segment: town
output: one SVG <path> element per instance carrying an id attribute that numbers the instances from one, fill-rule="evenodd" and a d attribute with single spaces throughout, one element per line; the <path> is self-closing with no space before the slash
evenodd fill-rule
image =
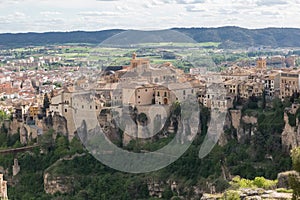
<path id="1" fill-rule="evenodd" d="M 19 56 L 16 52 L 14 56 L 7 56 L 7 51 L 3 50 L 0 74 L 0 107 L 2 128 L 10 134 L 18 134 L 19 142 L 12 151 L 23 151 L 36 147 L 40 142 L 40 137 L 50 132 L 55 139 L 59 134 L 67 138 L 70 142 L 79 135 L 78 131 L 84 120 L 89 130 L 95 128 L 95 120 L 105 129 L 111 140 L 115 139 L 120 127 L 115 128 L 113 110 L 121 112 L 120 107 L 127 106 L 135 110 L 140 121 L 138 125 L 127 122 L 127 127 L 122 130 L 124 135 L 120 139 L 123 147 L 129 144 L 137 138 L 151 138 L 164 127 L 152 123 L 149 131 L 143 129 L 149 119 L 166 119 L 170 113 L 172 105 L 194 99 L 203 107 L 225 113 L 232 109 L 239 109 L 244 102 L 255 99 L 265 99 L 264 103 L 277 99 L 284 101 L 291 98 L 298 98 L 300 89 L 299 55 L 273 56 L 256 56 L 250 60 L 224 61 L 219 63 L 220 69 L 210 68 L 206 62 L 204 66 L 194 67 L 184 62 L 177 64 L 184 59 L 163 49 L 158 54 L 162 58 L 152 57 L 144 51 L 140 57 L 136 50 L 126 51 L 118 49 L 117 56 L 120 60 L 106 62 L 110 55 L 106 54 L 103 50 L 99 53 L 92 52 L 92 61 L 88 61 L 83 55 L 86 50 L 83 46 L 71 51 L 72 47 L 60 47 L 50 48 L 49 52 L 70 52 L 73 57 L 54 54 L 40 57 L 40 50 L 31 48 L 31 52 L 39 52 L 36 57 L 30 54 Z M 7 187 L 2 174 L 0 180 L 0 198 L 7 199 Z M 170 121 L 165 134 L 171 134 L 176 132 L 175 121 Z M 20 167 L 17 158 L 13 164 L 13 176 L 17 176 L 20 171 Z M 90 116 L 100 116 L 100 117 L 90 121 Z M 0 173 L 7 174 L 6 170 L 0 168 Z M 256 109 L 258 105 L 252 104 L 252 108 Z M 298 146 L 291 143 L 289 148 Z M 294 102 L 293 106 L 298 107 L 298 103 Z M 101 57 L 101 61 L 97 60 L 97 56 Z M 215 50 L 216 55 L 220 50 Z M 157 59 L 154 63 L 152 59 Z"/>
<path id="2" fill-rule="evenodd" d="M 223 111 L 233 108 L 237 98 L 247 100 L 252 97 L 259 97 L 263 95 L 268 99 L 278 98 L 282 100 L 299 94 L 300 88 L 300 71 L 296 67 L 299 56 L 290 56 L 286 58 L 278 56 L 268 58 L 268 62 L 272 63 L 272 68 L 268 67 L 267 58 L 258 57 L 254 66 L 238 66 L 239 63 L 233 63 L 220 72 L 209 71 L 207 67 L 191 68 L 189 73 L 185 73 L 170 62 L 159 64 L 150 64 L 150 59 L 140 57 L 134 52 L 128 66 L 109 66 L 102 69 L 74 66 L 66 66 L 51 70 L 43 70 L 43 66 L 64 61 L 61 57 L 44 57 L 23 59 L 6 62 L 1 69 L 0 78 L 0 95 L 1 101 L 0 110 L 19 124 L 12 131 L 17 132 L 19 127 L 21 144 L 26 144 L 30 141 L 34 140 L 40 135 L 47 131 L 47 126 L 43 123 L 43 119 L 48 117 L 59 116 L 65 119 L 67 123 L 66 128 L 58 127 L 71 141 L 77 129 L 74 122 L 75 108 L 80 106 L 74 97 L 78 92 L 79 87 L 82 91 L 96 90 L 98 100 L 92 105 L 80 105 L 81 108 L 87 107 L 96 112 L 116 104 L 121 105 L 144 106 L 155 104 L 162 105 L 171 105 L 176 101 L 182 101 L 189 98 L 189 94 L 195 96 L 202 105 L 211 109 L 219 109 Z M 221 95 L 209 88 L 218 83 L 219 88 L 225 89 L 226 95 Z M 100 73 L 98 80 L 92 82 L 90 75 Z M 117 87 L 123 83 L 122 89 Z M 273 63 L 278 64 L 275 68 Z M 29 69 L 34 66 L 34 70 Z"/>

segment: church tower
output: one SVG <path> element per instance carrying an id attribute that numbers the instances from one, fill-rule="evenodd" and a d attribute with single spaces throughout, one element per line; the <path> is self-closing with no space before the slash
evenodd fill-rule
<path id="1" fill-rule="evenodd" d="M 257 68 L 259 70 L 267 70 L 267 63 L 265 58 L 261 58 L 261 56 L 257 61 L 256 69 Z"/>

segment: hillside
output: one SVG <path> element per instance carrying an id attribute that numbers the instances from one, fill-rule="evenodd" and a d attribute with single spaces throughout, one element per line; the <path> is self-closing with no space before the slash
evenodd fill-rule
<path id="1" fill-rule="evenodd" d="M 230 47 L 236 48 L 241 47 L 257 47 L 261 46 L 276 47 L 300 47 L 300 29 L 290 28 L 277 28 L 255 29 L 247 29 L 236 27 L 221 27 L 219 28 L 188 28 L 190 29 L 183 28 L 173 29 L 182 32 L 188 35 L 198 42 L 206 42 L 210 41 L 217 42 L 221 42 L 223 47 L 227 48 Z"/>
<path id="2" fill-rule="evenodd" d="M 198 42 L 218 42 L 222 43 L 220 47 L 225 48 L 241 48 L 266 46 L 271 47 L 300 47 L 300 29 L 292 28 L 276 28 L 254 29 L 246 29 L 238 27 L 231 27 L 212 28 L 174 28 L 172 30 L 181 32 L 189 36 Z M 98 44 L 116 34 L 120 33 L 125 30 L 116 29 L 114 30 L 110 30 L 91 32 L 78 31 L 74 32 L 59 32 L 37 33 L 0 34 L 0 48 L 6 48 L 13 47 L 46 45 L 70 43 L 83 43 Z M 165 31 L 156 31 L 155 34 L 159 41 L 161 38 L 165 38 Z M 153 31 L 151 35 L 154 35 Z"/>

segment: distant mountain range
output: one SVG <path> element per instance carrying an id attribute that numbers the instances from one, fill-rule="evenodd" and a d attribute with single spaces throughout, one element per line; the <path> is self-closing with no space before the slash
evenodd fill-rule
<path id="1" fill-rule="evenodd" d="M 276 28 L 254 29 L 249 29 L 227 26 L 229 27 L 211 28 L 175 28 L 170 30 L 177 31 L 185 34 L 193 39 L 197 42 L 217 42 L 221 43 L 220 48 L 243 48 L 267 46 L 268 47 L 300 47 L 300 29 L 294 28 Z M 9 33 L 5 34 L 0 34 L 0 48 L 20 47 L 27 46 L 54 45 L 52 44 L 83 43 L 98 44 L 117 34 L 126 31 L 119 29 L 110 30 L 91 32 L 78 31 L 70 32 L 58 32 L 36 33 L 21 33 L 13 34 Z M 162 31 L 156 31 L 155 34 L 158 38 L 166 38 L 165 30 Z"/>

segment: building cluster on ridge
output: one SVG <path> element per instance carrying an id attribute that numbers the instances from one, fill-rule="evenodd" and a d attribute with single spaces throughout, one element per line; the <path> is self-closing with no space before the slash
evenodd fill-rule
<path id="1" fill-rule="evenodd" d="M 40 70 L 24 72 L 19 71 L 15 72 L 3 69 L 0 75 L 0 98 L 5 99 L 4 103 L 0 104 L 0 109 L 8 113 L 12 113 L 19 122 L 30 123 L 41 133 L 43 128 L 40 124 L 37 124 L 35 119 L 41 117 L 45 94 L 51 101 L 46 113 L 47 116 L 56 114 L 66 118 L 69 138 L 72 139 L 77 128 L 74 122 L 74 115 L 76 115 L 78 110 L 87 110 L 93 112 L 100 112 L 102 108 L 121 105 L 125 105 L 145 107 L 155 105 L 168 106 L 172 105 L 175 101 L 184 101 L 194 97 L 202 104 L 207 107 L 213 109 L 218 109 L 225 112 L 233 106 L 233 102 L 236 97 L 247 99 L 254 96 L 258 97 L 264 94 L 269 98 L 279 97 L 281 99 L 292 96 L 300 91 L 300 70 L 292 68 L 268 69 L 266 59 L 262 58 L 257 59 L 256 67 L 240 67 L 236 65 L 231 66 L 220 72 L 210 72 L 204 68 L 200 70 L 191 69 L 191 72 L 187 74 L 170 63 L 166 63 L 161 65 L 150 65 L 150 60 L 138 57 L 134 52 L 129 66 L 115 67 L 111 67 L 102 72 L 100 76 L 93 76 L 98 73 L 84 68 L 57 70 L 48 72 Z M 91 89 L 95 92 L 95 98 L 93 102 L 87 103 L 75 97 L 78 92 L 90 91 Z"/>

